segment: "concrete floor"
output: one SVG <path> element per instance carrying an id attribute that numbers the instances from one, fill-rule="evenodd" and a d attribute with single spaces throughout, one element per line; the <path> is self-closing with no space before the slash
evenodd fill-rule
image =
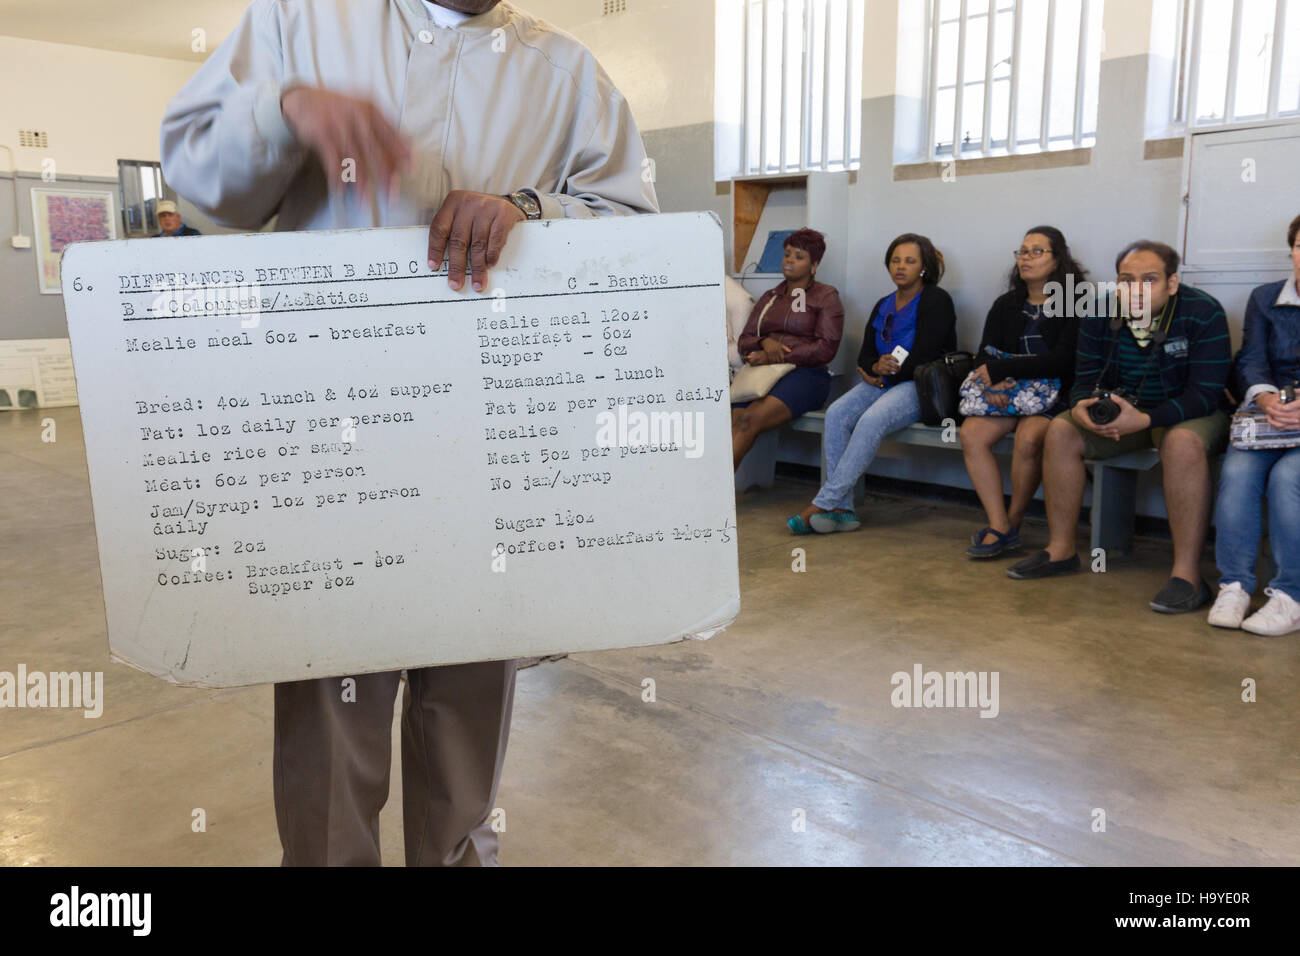
<path id="1" fill-rule="evenodd" d="M 1013 582 L 1002 574 L 1007 562 L 971 563 L 961 553 L 979 514 L 965 506 L 873 494 L 865 508 L 869 531 L 793 540 L 782 523 L 814 490 L 789 480 L 738 502 L 743 612 L 733 627 L 709 642 L 577 655 L 521 671 L 509 754 L 498 804 L 506 813 L 504 864 L 1300 864 L 1298 638 L 1268 639 L 1210 629 L 1201 614 L 1170 619 L 1145 608 L 1167 575 L 1168 543 L 1142 540 L 1136 556 L 1101 573 L 1045 582 Z M 270 686 L 218 691 L 180 689 L 109 661 L 80 421 L 76 409 L 0 413 L 0 670 L 104 670 L 106 708 L 98 721 L 62 710 L 0 710 L 0 865 L 277 864 L 279 859 L 270 774 L 272 703 Z M 919 664 L 926 670 L 1000 672 L 1000 714 L 983 720 L 975 710 L 894 708 L 890 676 Z M 399 761 L 395 756 L 392 795 L 381 821 L 386 863 L 401 864 Z M 791 548 L 806 547 L 807 572 L 791 572 Z M 55 444 L 39 440 L 44 416 L 58 423 Z M 1258 703 L 1240 701 L 1245 677 L 1257 680 Z M 207 833 L 190 831 L 195 807 L 206 810 Z M 645 676 L 656 680 L 657 702 L 640 700 Z M 1106 810 L 1106 832 L 1093 832 L 1094 807 Z M 1046 539 L 1041 523 L 1026 531 L 1030 547 Z"/>

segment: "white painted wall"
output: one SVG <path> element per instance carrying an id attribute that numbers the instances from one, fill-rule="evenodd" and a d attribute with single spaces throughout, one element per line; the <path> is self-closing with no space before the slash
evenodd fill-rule
<path id="1" fill-rule="evenodd" d="M 195 62 L 119 53 L 85 47 L 0 36 L 0 87 L 6 92 L 0 99 L 0 142 L 13 148 L 18 169 L 37 172 L 46 157 L 55 159 L 57 174 L 117 177 L 117 159 L 159 160 L 159 127 L 167 101 L 199 67 Z M 18 147 L 18 129 L 46 130 L 50 137 L 48 150 Z"/>
<path id="2" fill-rule="evenodd" d="M 645 130 L 713 122 L 714 5 L 706 0 L 627 0 L 627 11 L 603 17 L 601 0 L 512 0 L 515 5 L 574 35 L 596 53 L 598 59 L 631 106 L 639 128 Z"/>

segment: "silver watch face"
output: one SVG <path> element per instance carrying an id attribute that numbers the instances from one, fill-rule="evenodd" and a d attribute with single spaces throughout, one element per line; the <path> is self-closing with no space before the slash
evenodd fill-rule
<path id="1" fill-rule="evenodd" d="M 539 219 L 541 216 L 540 204 L 529 194 L 524 192 L 514 192 L 510 197 L 517 207 L 521 209 L 529 219 Z"/>

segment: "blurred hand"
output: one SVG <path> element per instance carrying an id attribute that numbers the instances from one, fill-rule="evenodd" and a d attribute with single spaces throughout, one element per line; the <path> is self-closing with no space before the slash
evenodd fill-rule
<path id="1" fill-rule="evenodd" d="M 883 387 L 884 383 L 882 378 L 872 375 L 865 370 L 859 367 L 858 372 L 866 383 L 874 387 L 879 388 Z"/>
<path id="2" fill-rule="evenodd" d="M 314 151 L 322 166 L 331 193 L 337 194 L 343 190 L 343 164 L 345 160 L 354 160 L 357 187 L 368 192 L 381 187 L 391 199 L 397 187 L 401 173 L 410 163 L 410 147 L 380 109 L 368 100 L 310 86 L 297 86 L 282 92 L 280 104 L 285 121 L 299 141 Z"/>
<path id="3" fill-rule="evenodd" d="M 878 376 L 884 377 L 896 374 L 900 367 L 898 361 L 891 355 L 882 355 L 873 365 L 872 372 Z"/>

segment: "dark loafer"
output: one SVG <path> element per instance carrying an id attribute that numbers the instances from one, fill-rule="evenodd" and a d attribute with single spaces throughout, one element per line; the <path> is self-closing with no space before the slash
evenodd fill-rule
<path id="1" fill-rule="evenodd" d="M 1079 571 L 1081 566 L 1077 553 L 1062 561 L 1051 561 L 1047 550 L 1042 550 L 1008 568 L 1006 573 L 1010 578 L 1025 580 L 1042 578 L 1075 573 Z"/>
<path id="2" fill-rule="evenodd" d="M 1018 528 L 1013 528 L 1006 533 L 997 532 L 991 528 L 986 528 L 981 536 L 992 533 L 996 539 L 990 543 L 974 542 L 966 552 L 970 557 L 982 559 L 995 557 L 1004 553 L 1020 549 L 1022 544 Z"/>
<path id="3" fill-rule="evenodd" d="M 1196 611 L 1211 601 L 1213 595 L 1211 589 L 1203 579 L 1197 584 L 1172 576 L 1164 586 L 1150 602 L 1150 607 L 1157 612 L 1167 614 L 1178 614 Z"/>

